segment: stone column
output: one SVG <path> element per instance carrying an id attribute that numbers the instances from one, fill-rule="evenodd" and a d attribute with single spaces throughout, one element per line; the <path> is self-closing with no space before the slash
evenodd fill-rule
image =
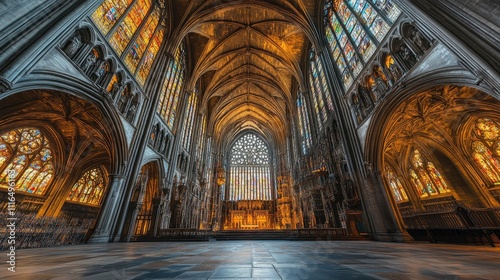
<path id="1" fill-rule="evenodd" d="M 110 237 L 111 231 L 113 227 L 115 215 L 114 214 L 118 209 L 118 198 L 122 196 L 123 188 L 123 175 L 115 174 L 109 175 L 110 183 L 110 191 L 106 198 L 105 202 L 102 207 L 101 214 L 99 218 L 94 232 L 91 237 L 89 241 L 91 243 L 95 243 L 110 242 Z"/>

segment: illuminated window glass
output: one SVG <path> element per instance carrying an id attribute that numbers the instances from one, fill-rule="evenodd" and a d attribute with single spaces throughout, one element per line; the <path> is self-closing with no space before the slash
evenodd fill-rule
<path id="1" fill-rule="evenodd" d="M 123 14 L 127 8 L 134 0 L 105 0 L 97 9 L 92 15 L 92 19 L 103 34 L 106 35 L 112 27 L 113 27 Z"/>
<path id="2" fill-rule="evenodd" d="M 309 80 L 312 98 L 314 107 L 320 130 L 322 129 L 323 125 L 327 118 L 327 114 L 326 105 L 330 111 L 333 111 L 333 105 L 331 96 L 329 88 L 327 84 L 325 75 L 322 64 L 318 57 L 315 54 L 313 49 L 310 53 L 310 63 Z"/>
<path id="3" fill-rule="evenodd" d="M 139 33 L 138 37 L 131 46 L 129 50 L 124 59 L 125 64 L 130 71 L 134 73 L 154 33 L 158 24 L 159 20 L 160 12 L 156 9 L 147 20 L 145 25 Z"/>
<path id="4" fill-rule="evenodd" d="M 474 160 L 486 176 L 490 179 L 492 183 L 500 183 L 500 162 L 499 158 L 500 154 L 500 125 L 492 120 L 487 118 L 479 118 L 476 122 L 472 136 L 477 140 L 472 142 L 472 153 Z"/>
<path id="5" fill-rule="evenodd" d="M 137 0 L 122 22 L 118 26 L 110 38 L 109 43 L 118 54 L 121 55 L 132 38 L 137 29 L 140 25 L 144 19 L 147 14 L 151 4 L 149 0 Z"/>
<path id="6" fill-rule="evenodd" d="M 166 122 L 169 128 L 172 129 L 175 120 L 177 107 L 183 83 L 184 83 L 185 67 L 186 63 L 185 58 L 185 53 L 183 45 L 177 50 L 174 60 L 170 62 L 170 64 L 166 72 L 165 77 L 160 94 L 160 99 L 157 110 Z"/>
<path id="7" fill-rule="evenodd" d="M 152 65 L 164 39 L 164 27 L 160 24 L 161 13 L 158 6 L 152 8 L 152 0 L 146 0 L 127 1 L 123 0 L 106 0 L 92 15 L 92 19 L 97 26 L 108 39 L 110 45 L 117 53 L 122 58 L 125 65 L 136 78 L 140 85 L 144 86 L 151 69 Z"/>
<path id="8" fill-rule="evenodd" d="M 303 95 L 300 93 L 297 99 L 298 119 L 299 132 L 301 140 L 302 153 L 305 154 L 312 144 L 310 124 L 309 123 L 309 119 L 307 107 L 305 99 Z"/>
<path id="9" fill-rule="evenodd" d="M 411 159 L 411 163 L 413 167 L 410 171 L 410 175 L 412 178 L 412 182 L 414 186 L 417 190 L 420 197 L 426 197 L 451 192 L 445 180 L 433 163 L 422 156 L 418 149 L 414 149 Z"/>
<path id="10" fill-rule="evenodd" d="M 230 156 L 229 196 L 227 200 L 237 201 L 244 200 L 272 200 L 270 162 L 268 147 L 259 137 L 251 133 L 247 133 L 237 140 L 231 149 Z"/>
<path id="11" fill-rule="evenodd" d="M 103 173 L 101 168 L 94 168 L 84 173 L 80 178 L 73 186 L 66 200 L 69 201 L 76 202 L 93 205 L 100 205 L 104 193 L 105 187 L 105 182 Z"/>
<path id="12" fill-rule="evenodd" d="M 394 172 L 391 168 L 387 168 L 386 176 L 395 199 L 397 203 L 398 202 L 404 201 L 408 199 L 407 195 L 400 181 L 397 177 Z"/>
<path id="13" fill-rule="evenodd" d="M 328 0 L 324 7 L 325 34 L 334 60 L 339 70 L 343 80 L 346 89 L 352 84 L 354 78 L 359 75 L 366 61 L 371 57 L 380 41 L 382 41 L 389 31 L 390 27 L 400 14 L 400 10 L 390 0 L 382 1 L 350 0 Z"/>
<path id="14" fill-rule="evenodd" d="M 160 28 L 155 34 L 153 38 L 150 43 L 150 45 L 147 50 L 143 57 L 143 60 L 136 74 L 136 78 L 138 82 L 142 85 L 144 85 L 147 78 L 150 72 L 152 65 L 157 54 L 161 46 L 164 36 L 164 28 Z"/>
<path id="15" fill-rule="evenodd" d="M 8 131 L 0 136 L 0 187 L 4 188 L 8 188 L 10 182 L 14 182 L 16 191 L 24 192 L 32 194 L 43 194 L 47 187 L 51 182 L 53 178 L 54 172 L 52 151 L 50 147 L 49 141 L 41 131 L 35 128 L 24 128 Z"/>
<path id="16" fill-rule="evenodd" d="M 189 97 L 188 102 L 187 109 L 185 113 L 185 117 L 184 121 L 182 143 L 183 147 L 188 151 L 189 151 L 192 138 L 192 133 L 195 120 L 196 111 L 197 107 L 197 96 L 196 92 L 193 92 Z"/>

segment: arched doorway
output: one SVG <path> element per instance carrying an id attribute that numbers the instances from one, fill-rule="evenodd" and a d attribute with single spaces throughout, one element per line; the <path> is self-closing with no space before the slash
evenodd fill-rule
<path id="1" fill-rule="evenodd" d="M 159 208 L 161 197 L 158 162 L 154 161 L 146 164 L 142 167 L 136 181 L 130 203 L 129 208 L 129 231 L 127 240 L 137 240 L 143 238 L 153 237 L 158 226 Z"/>

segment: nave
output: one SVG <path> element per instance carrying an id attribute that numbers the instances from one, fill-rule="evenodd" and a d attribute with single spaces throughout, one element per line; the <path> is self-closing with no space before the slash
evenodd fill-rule
<path id="1" fill-rule="evenodd" d="M 46 249 L 28 249 L 19 251 L 19 262 L 15 276 L 8 274 L 5 269 L 0 270 L 0 279 L 34 279 L 34 274 L 38 280 L 53 279 L 61 280 L 66 279 L 134 279 L 138 280 L 155 279 L 310 279 L 318 280 L 385 279 L 449 279 L 472 280 L 497 279 L 500 272 L 498 261 L 500 249 L 483 246 L 457 246 L 446 244 L 412 243 L 395 243 L 363 241 L 236 241 L 180 242 L 114 243 L 68 246 Z"/>

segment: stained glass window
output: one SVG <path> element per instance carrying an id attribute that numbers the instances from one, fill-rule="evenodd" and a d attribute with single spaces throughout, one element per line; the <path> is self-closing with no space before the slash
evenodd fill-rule
<path id="1" fill-rule="evenodd" d="M 100 167 L 86 171 L 80 178 L 73 186 L 66 200 L 69 201 L 76 202 L 93 205 L 100 205 L 102 198 L 104 194 L 105 186 L 105 182 L 103 172 Z"/>
<path id="2" fill-rule="evenodd" d="M 113 27 L 123 14 L 127 8 L 134 0 L 105 0 L 97 9 L 92 15 L 93 20 L 102 33 L 106 35 L 112 27 Z"/>
<path id="3" fill-rule="evenodd" d="M 160 14 L 159 10 L 154 10 L 150 17 L 147 20 L 145 25 L 139 33 L 137 38 L 129 49 L 129 50 L 124 59 L 125 64 L 130 71 L 134 73 L 146 49 L 148 44 L 154 33 L 159 21 Z"/>
<path id="4" fill-rule="evenodd" d="M 190 150 L 190 146 L 192 138 L 192 133 L 195 120 L 197 105 L 197 95 L 195 90 L 189 97 L 187 107 L 185 113 L 184 123 L 183 130 L 182 144 L 184 148 L 188 151 Z"/>
<path id="5" fill-rule="evenodd" d="M 500 183 L 500 125 L 491 119 L 485 118 L 478 118 L 476 121 L 472 137 L 476 139 L 472 144 L 472 153 L 474 160 L 480 168 L 483 173 L 488 176 L 492 183 Z"/>
<path id="6" fill-rule="evenodd" d="M 151 4 L 149 0 L 137 0 L 132 7 L 121 23 L 117 26 L 116 30 L 109 39 L 109 43 L 118 54 L 121 55 L 125 49 L 127 45 L 131 40 L 134 34 L 146 16 L 149 10 Z"/>
<path id="7" fill-rule="evenodd" d="M 400 202 L 408 200 L 407 194 L 406 193 L 399 179 L 391 168 L 387 168 L 386 174 L 388 182 L 396 202 Z"/>
<path id="8" fill-rule="evenodd" d="M 382 1 L 354 0 L 327 0 L 324 9 L 325 34 L 334 60 L 339 70 L 346 89 L 351 86 L 354 78 L 359 75 L 365 63 L 373 54 L 379 42 L 383 40 L 390 28 L 401 12 L 390 0 Z"/>
<path id="9" fill-rule="evenodd" d="M 414 149 L 411 159 L 411 163 L 414 169 L 410 169 L 410 174 L 412 182 L 418 193 L 420 197 L 426 197 L 451 192 L 445 180 L 433 163 L 429 160 L 422 156 L 418 149 Z"/>
<path id="10" fill-rule="evenodd" d="M 170 129 L 172 129 L 175 120 L 177 107 L 178 102 L 184 80 L 185 67 L 186 63 L 185 58 L 185 52 L 182 44 L 177 51 L 174 60 L 170 62 L 170 64 L 166 72 L 165 77 L 160 94 L 160 99 L 157 110 L 159 114 L 163 117 L 167 124 Z"/>
<path id="11" fill-rule="evenodd" d="M 49 141 L 43 133 L 39 129 L 33 128 L 23 128 L 9 131 L 0 135 L 0 187 L 7 188 L 14 182 L 16 191 L 42 195 L 53 179 L 54 172 L 52 152 Z"/>
<path id="12" fill-rule="evenodd" d="M 301 140 L 302 153 L 306 155 L 307 149 L 311 148 L 312 142 L 311 135 L 311 131 L 307 106 L 304 96 L 300 93 L 297 99 L 298 119 L 299 132 Z"/>
<path id="13" fill-rule="evenodd" d="M 228 200 L 236 201 L 245 200 L 272 200 L 270 162 L 269 151 L 264 141 L 254 134 L 247 133 L 237 140 L 231 149 L 230 156 L 230 166 L 229 195 Z"/>
<path id="14" fill-rule="evenodd" d="M 155 58 L 161 46 L 164 36 L 164 29 L 160 23 L 161 13 L 159 7 L 152 7 L 152 0 L 106 0 L 101 5 L 92 15 L 92 19 L 99 29 L 107 38 L 111 46 L 122 59 L 126 66 L 135 77 L 140 85 L 144 86 Z"/>
<path id="15" fill-rule="evenodd" d="M 309 82 L 313 103 L 318 123 L 319 130 L 322 130 L 323 124 L 327 118 L 327 114 L 325 106 L 325 100 L 330 110 L 333 111 L 333 106 L 329 90 L 323 70 L 323 68 L 318 56 L 314 55 L 314 49 L 310 53 L 310 61 Z"/>
<path id="16" fill-rule="evenodd" d="M 136 78 L 140 85 L 144 85 L 147 78 L 150 72 L 152 65 L 157 54 L 161 46 L 164 36 L 164 28 L 158 29 L 150 43 L 148 49 L 144 55 L 143 60 L 136 74 Z"/>

